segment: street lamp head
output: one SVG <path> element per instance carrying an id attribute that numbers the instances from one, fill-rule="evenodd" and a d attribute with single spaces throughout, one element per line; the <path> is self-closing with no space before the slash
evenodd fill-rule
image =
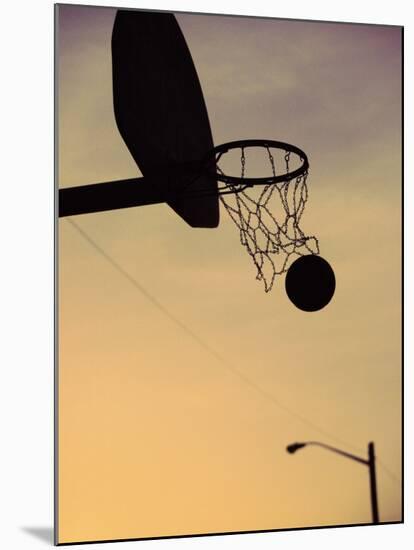
<path id="1" fill-rule="evenodd" d="M 294 443 L 289 445 L 288 445 L 286 449 L 288 453 L 292 454 L 296 452 L 298 450 L 306 446 L 306 443 Z"/>

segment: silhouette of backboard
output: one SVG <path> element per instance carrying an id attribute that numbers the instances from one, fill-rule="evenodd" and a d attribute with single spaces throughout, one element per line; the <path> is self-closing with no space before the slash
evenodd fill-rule
<path id="1" fill-rule="evenodd" d="M 213 148 L 213 141 L 206 107 L 200 83 L 188 46 L 173 14 L 144 11 L 117 10 L 112 37 L 113 99 L 115 118 L 119 131 L 131 154 L 145 178 L 161 178 L 167 194 L 167 202 L 191 227 L 217 227 L 219 220 L 219 210 L 216 181 L 205 173 L 200 172 L 199 165 Z M 188 193 L 186 197 L 179 195 L 184 190 Z"/>

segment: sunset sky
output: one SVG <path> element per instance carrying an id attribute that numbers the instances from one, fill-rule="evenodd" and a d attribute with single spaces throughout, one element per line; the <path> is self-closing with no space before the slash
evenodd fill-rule
<path id="1" fill-rule="evenodd" d="M 379 507 L 381 521 L 400 521 L 401 517 L 401 28 L 394 27 L 178 14 L 177 18 L 192 54 L 203 89 L 215 143 L 246 138 L 267 138 L 291 143 L 305 150 L 310 160 L 309 198 L 301 225 L 306 233 L 318 236 L 322 255 L 336 271 L 337 291 L 331 303 L 318 313 L 305 313 L 295 308 L 286 296 L 283 277 L 278 278 L 272 291 L 266 295 L 232 221 L 223 209 L 218 229 L 191 229 L 166 204 L 73 217 L 75 224 L 136 282 L 135 286 L 106 260 L 66 218 L 59 221 L 59 542 L 64 542 L 366 523 L 371 521 L 368 470 L 361 465 L 313 446 L 289 456 L 284 449 L 293 441 L 319 440 L 364 457 L 369 440 L 376 445 Z M 115 9 L 62 6 L 58 7 L 58 186 L 65 187 L 136 177 L 141 174 L 117 130 L 113 112 L 110 42 Z"/>

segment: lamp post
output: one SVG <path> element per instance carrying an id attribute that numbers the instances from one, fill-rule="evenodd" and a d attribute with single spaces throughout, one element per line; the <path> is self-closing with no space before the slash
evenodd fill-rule
<path id="1" fill-rule="evenodd" d="M 374 443 L 370 442 L 368 445 L 368 458 L 365 459 L 334 447 L 317 441 L 309 441 L 307 442 L 298 442 L 288 445 L 286 449 L 290 454 L 292 454 L 308 445 L 315 445 L 331 451 L 368 466 L 369 470 L 370 488 L 372 515 L 372 521 L 374 525 L 379 523 L 378 501 L 377 497 L 376 476 L 375 462 Z"/>

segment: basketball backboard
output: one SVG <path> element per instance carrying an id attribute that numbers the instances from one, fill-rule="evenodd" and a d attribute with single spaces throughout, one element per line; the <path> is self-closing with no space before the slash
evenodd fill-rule
<path id="1" fill-rule="evenodd" d="M 197 73 L 187 44 L 174 15 L 170 13 L 129 10 L 117 10 L 112 37 L 113 95 L 115 117 L 119 131 L 128 148 L 144 177 L 159 177 L 164 178 L 168 204 L 192 227 L 216 227 L 219 222 L 219 211 L 217 191 L 217 183 L 210 177 L 195 170 L 193 166 L 202 161 L 213 148 L 213 141 L 206 107 Z M 186 189 L 191 186 L 191 197 L 175 196 L 184 184 Z"/>

